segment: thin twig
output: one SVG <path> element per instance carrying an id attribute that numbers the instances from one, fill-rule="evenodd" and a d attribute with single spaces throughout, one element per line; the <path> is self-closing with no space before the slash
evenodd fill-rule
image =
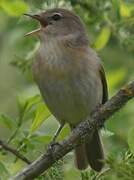
<path id="1" fill-rule="evenodd" d="M 25 156 L 21 154 L 15 149 L 11 147 L 8 146 L 10 145 L 8 145 L 1 140 L 0 141 L 0 147 L 5 150 L 11 153 L 17 157 L 18 158 L 25 162 L 25 163 L 30 164 L 32 163 L 25 157 Z"/>

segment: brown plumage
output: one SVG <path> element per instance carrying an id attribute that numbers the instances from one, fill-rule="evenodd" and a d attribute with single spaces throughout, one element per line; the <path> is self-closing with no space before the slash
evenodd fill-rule
<path id="1" fill-rule="evenodd" d="M 72 12 L 66 9 L 56 8 L 41 13 L 37 15 L 27 15 L 38 20 L 41 24 L 41 28 L 31 33 L 28 33 L 28 35 L 33 34 L 38 34 L 41 41 L 41 44 L 36 60 L 33 65 L 33 73 L 35 80 L 38 85 L 42 95 L 48 107 L 52 113 L 57 119 L 62 126 L 66 123 L 70 123 L 69 124 L 72 129 L 77 126 L 80 122 L 85 120 L 98 105 L 106 102 L 108 96 L 107 89 L 107 85 L 104 71 L 101 64 L 100 60 L 94 50 L 89 47 L 89 43 L 85 28 L 79 17 Z M 93 135 L 91 140 L 84 143 L 75 149 L 75 163 L 78 169 L 82 170 L 86 168 L 90 164 L 91 168 L 97 171 L 101 170 L 103 166 L 104 155 L 102 146 L 98 130 L 96 130 Z M 61 129 L 61 127 L 57 134 L 55 135 L 54 140 L 57 136 Z"/>

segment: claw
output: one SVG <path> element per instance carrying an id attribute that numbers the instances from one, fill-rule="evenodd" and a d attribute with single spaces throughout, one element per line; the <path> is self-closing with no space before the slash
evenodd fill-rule
<path id="1" fill-rule="evenodd" d="M 53 141 L 48 145 L 48 150 L 52 152 L 56 151 L 55 150 L 58 146 L 62 146 L 60 143 Z"/>

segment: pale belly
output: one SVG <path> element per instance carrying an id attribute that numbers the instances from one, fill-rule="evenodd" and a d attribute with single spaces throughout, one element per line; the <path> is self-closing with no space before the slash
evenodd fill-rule
<path id="1" fill-rule="evenodd" d="M 101 81 L 96 75 L 94 72 L 90 72 L 88 75 L 76 76 L 72 78 L 62 78 L 58 80 L 54 78 L 47 81 L 44 79 L 48 79 L 46 78 L 42 79 L 38 84 L 42 95 L 48 107 L 52 113 L 57 119 L 60 123 L 66 122 L 70 124 L 71 125 L 76 125 L 80 122 L 84 120 L 88 117 L 90 116 L 91 112 L 95 109 L 98 104 L 102 102 L 102 86 Z"/>

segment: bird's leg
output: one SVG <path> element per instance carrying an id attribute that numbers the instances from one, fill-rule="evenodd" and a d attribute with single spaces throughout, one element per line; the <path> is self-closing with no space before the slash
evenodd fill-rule
<path id="1" fill-rule="evenodd" d="M 62 129 L 64 126 L 64 124 L 60 124 L 60 125 L 56 131 L 52 140 L 52 142 L 55 142 Z"/>
<path id="2" fill-rule="evenodd" d="M 56 143 L 56 138 L 57 138 L 61 131 L 64 126 L 64 122 L 63 124 L 60 124 L 60 125 L 56 131 L 53 138 L 52 139 L 52 140 L 49 145 L 49 149 L 51 149 L 56 145 L 60 145 L 57 141 Z"/>

